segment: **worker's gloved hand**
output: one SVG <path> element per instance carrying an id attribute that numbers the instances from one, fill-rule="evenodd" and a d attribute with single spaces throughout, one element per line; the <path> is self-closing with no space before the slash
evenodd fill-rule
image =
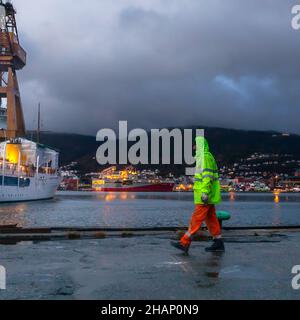
<path id="1" fill-rule="evenodd" d="M 209 198 L 207 194 L 203 193 L 202 192 L 202 197 L 201 198 L 204 204 L 208 204 Z"/>

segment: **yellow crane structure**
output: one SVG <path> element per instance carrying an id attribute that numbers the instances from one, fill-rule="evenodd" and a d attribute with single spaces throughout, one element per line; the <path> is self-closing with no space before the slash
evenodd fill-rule
<path id="1" fill-rule="evenodd" d="M 15 17 L 16 11 L 10 1 L 4 2 L 0 0 L 0 112 L 1 124 L 3 127 L 0 128 L 0 139 L 13 139 L 19 137 L 23 137 L 25 134 L 25 125 L 21 100 L 17 76 L 16 71 L 23 69 L 26 64 L 26 52 L 20 45 L 16 19 Z M 5 123 L 6 127 L 2 124 Z"/>

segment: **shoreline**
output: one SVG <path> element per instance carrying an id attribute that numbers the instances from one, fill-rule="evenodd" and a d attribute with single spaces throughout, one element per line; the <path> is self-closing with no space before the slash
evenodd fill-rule
<path id="1" fill-rule="evenodd" d="M 179 191 L 161 192 L 157 192 L 153 191 L 149 192 L 141 192 L 121 191 L 102 191 L 82 190 L 59 190 L 55 193 L 66 193 L 77 192 L 101 194 L 106 193 L 106 194 L 113 193 L 119 194 L 124 193 L 152 193 L 167 193 L 165 194 L 172 193 L 176 193 L 180 194 L 181 193 L 186 194 L 193 193 L 193 191 Z M 300 191 L 223 191 L 220 193 L 225 194 L 233 194 L 231 193 L 238 194 L 288 194 L 300 194 Z"/>

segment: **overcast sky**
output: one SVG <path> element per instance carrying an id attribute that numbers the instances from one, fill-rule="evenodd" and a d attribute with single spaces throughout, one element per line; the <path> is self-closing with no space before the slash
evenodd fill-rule
<path id="1" fill-rule="evenodd" d="M 100 128 L 115 128 L 120 120 L 129 120 L 129 127 L 151 128 L 196 125 L 265 130 L 276 130 L 300 133 L 300 30 L 296 31 L 291 28 L 291 8 L 300 1 L 294 0 L 91 0 L 13 0 L 18 12 L 17 18 L 22 46 L 28 51 L 28 64 L 19 74 L 22 97 L 27 125 L 29 129 L 36 125 L 36 113 L 38 101 L 42 103 L 43 129 L 47 130 L 95 134 Z"/>

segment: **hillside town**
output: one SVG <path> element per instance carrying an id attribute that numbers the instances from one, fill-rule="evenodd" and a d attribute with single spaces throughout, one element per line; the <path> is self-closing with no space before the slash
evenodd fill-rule
<path id="1" fill-rule="evenodd" d="M 300 192 L 300 160 L 288 154 L 267 154 L 255 153 L 246 158 L 242 159 L 228 166 L 220 166 L 219 171 L 221 186 L 223 192 L 272 192 L 276 190 L 280 192 Z M 73 191 L 167 191 L 188 192 L 193 190 L 193 177 L 181 175 L 182 176 L 176 176 L 171 172 L 166 175 L 162 175 L 158 169 L 139 170 L 131 166 L 119 170 L 115 167 L 110 167 L 98 172 L 85 173 L 83 174 L 76 170 L 76 162 L 73 162 L 68 165 L 60 168 L 63 179 L 60 185 L 60 190 Z M 150 187 L 146 189 L 137 189 L 137 183 L 145 188 L 145 184 Z M 155 186 L 159 189 L 154 189 L 149 186 Z M 118 189 L 112 188 L 113 183 Z M 106 188 L 109 182 L 110 187 Z"/>

